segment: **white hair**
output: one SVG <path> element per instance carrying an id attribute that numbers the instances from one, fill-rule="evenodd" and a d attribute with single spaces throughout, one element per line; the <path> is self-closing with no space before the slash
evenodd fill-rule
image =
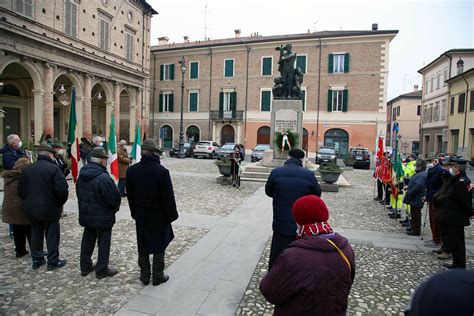
<path id="1" fill-rule="evenodd" d="M 94 144 L 99 141 L 100 142 L 102 142 L 102 137 L 98 136 L 96 136 L 93 138 L 93 142 Z"/>
<path id="2" fill-rule="evenodd" d="M 100 164 L 103 159 L 104 158 L 92 157 L 90 159 L 91 162 L 98 163 Z"/>
<path id="3" fill-rule="evenodd" d="M 20 137 L 16 134 L 11 134 L 7 136 L 7 141 L 8 145 L 12 145 L 12 143 L 17 139 L 15 138 L 19 138 Z"/>

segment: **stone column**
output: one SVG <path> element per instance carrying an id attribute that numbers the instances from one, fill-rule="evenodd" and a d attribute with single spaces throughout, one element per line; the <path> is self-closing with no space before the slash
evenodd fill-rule
<path id="1" fill-rule="evenodd" d="M 120 99 L 121 85 L 119 82 L 115 82 L 114 85 L 114 101 L 113 110 L 115 121 L 115 125 L 117 143 L 119 141 L 120 123 Z"/>
<path id="2" fill-rule="evenodd" d="M 114 102 L 112 101 L 107 101 L 105 102 L 106 108 L 106 121 L 105 134 L 106 140 L 107 142 L 109 138 L 111 119 L 111 114 L 113 111 L 114 106 Z M 114 120 L 117 121 L 117 120 L 118 119 Z M 117 125 L 116 126 L 117 128 Z"/>
<path id="3" fill-rule="evenodd" d="M 91 93 L 91 86 L 92 76 L 85 74 L 84 77 L 84 89 L 83 94 L 84 98 L 82 112 L 82 128 L 83 132 L 82 135 L 91 141 L 92 139 L 92 120 L 91 116 L 92 112 L 91 103 L 92 98 Z"/>
<path id="4" fill-rule="evenodd" d="M 45 94 L 43 90 L 35 89 L 33 89 L 32 91 L 34 98 L 33 96 L 33 100 L 34 106 L 33 104 L 34 132 L 34 138 L 35 144 L 38 144 L 42 133 L 43 133 L 43 107 L 45 98 Z"/>
<path id="5" fill-rule="evenodd" d="M 144 133 L 142 117 L 142 97 L 143 89 L 140 88 L 136 91 L 138 91 L 136 95 L 136 99 L 135 118 L 135 123 L 139 122 L 140 126 L 140 130 L 141 134 L 140 137 L 142 137 L 143 133 Z"/>
<path id="6" fill-rule="evenodd" d="M 52 65 L 46 63 L 44 66 L 44 84 L 45 90 L 44 95 L 43 118 L 43 125 L 44 137 L 49 134 L 52 137 L 54 137 L 54 104 L 53 93 L 54 89 L 53 76 L 53 69 Z M 41 136 L 41 132 L 38 136 L 38 140 Z"/>
<path id="7" fill-rule="evenodd" d="M 237 133 L 235 142 L 239 144 L 240 142 L 241 144 L 242 128 L 242 124 L 243 123 L 239 122 L 237 124 Z"/>
<path id="8" fill-rule="evenodd" d="M 76 137 L 80 140 L 83 134 L 83 125 L 79 122 L 83 121 L 83 107 L 85 98 L 83 97 L 76 97 Z M 67 120 L 69 120 L 69 113 L 68 111 L 68 116 Z"/>
<path id="9" fill-rule="evenodd" d="M 216 124 L 214 121 L 212 124 L 212 135 L 209 135 L 212 137 L 210 137 L 212 141 L 216 141 L 216 136 L 215 138 L 216 132 Z"/>

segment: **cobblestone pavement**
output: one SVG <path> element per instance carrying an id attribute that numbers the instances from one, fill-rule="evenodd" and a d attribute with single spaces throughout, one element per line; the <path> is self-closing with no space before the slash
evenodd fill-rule
<path id="1" fill-rule="evenodd" d="M 352 245 L 356 256 L 356 275 L 349 299 L 347 315 L 403 315 L 403 311 L 411 295 L 420 284 L 435 273 L 445 270 L 442 266 L 443 262 L 428 253 L 412 251 Z M 259 287 L 260 282 L 267 272 L 271 240 L 270 238 L 258 263 L 239 307 L 236 312 L 237 315 L 262 315 L 269 316 L 273 314 L 273 305 L 267 302 L 260 292 Z M 468 266 L 474 267 L 474 257 L 468 257 Z"/>
<path id="2" fill-rule="evenodd" d="M 81 277 L 79 267 L 80 242 L 82 237 L 82 229 L 78 224 L 76 215 L 70 214 L 61 221 L 61 234 L 60 257 L 69 260 L 64 268 L 48 272 L 44 266 L 34 272 L 31 268 L 31 259 L 29 255 L 19 259 L 15 258 L 13 242 L 10 238 L 5 237 L 6 230 L 2 229 L 0 243 L 1 254 L 0 263 L 0 315 L 30 314 L 34 313 L 59 315 L 110 314 L 115 312 L 132 297 L 144 287 L 139 280 L 139 269 L 137 263 L 136 239 L 134 222 L 126 220 L 118 221 L 113 230 L 110 260 L 110 265 L 118 269 L 119 274 L 115 277 L 96 280 L 94 272 L 86 277 Z M 171 264 L 205 234 L 206 230 L 200 229 L 179 227 L 175 232 L 175 238 L 166 251 L 166 267 Z M 97 254 L 97 248 L 92 259 L 95 263 Z"/>

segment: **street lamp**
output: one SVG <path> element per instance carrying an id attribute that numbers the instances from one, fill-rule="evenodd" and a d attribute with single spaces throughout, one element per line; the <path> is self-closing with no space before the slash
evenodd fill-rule
<path id="1" fill-rule="evenodd" d="M 177 157 L 180 159 L 185 159 L 184 142 L 183 121 L 183 111 L 184 89 L 184 76 L 186 69 L 185 60 L 184 55 L 181 60 L 179 62 L 182 75 L 181 86 L 181 101 L 180 118 L 180 122 L 179 143 L 179 149 Z"/>

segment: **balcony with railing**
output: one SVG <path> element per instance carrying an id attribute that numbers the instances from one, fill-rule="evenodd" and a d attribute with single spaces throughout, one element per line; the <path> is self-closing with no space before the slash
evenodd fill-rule
<path id="1" fill-rule="evenodd" d="M 243 119 L 243 115 L 244 111 L 211 111 L 211 120 L 215 120 L 232 121 L 242 121 Z"/>

